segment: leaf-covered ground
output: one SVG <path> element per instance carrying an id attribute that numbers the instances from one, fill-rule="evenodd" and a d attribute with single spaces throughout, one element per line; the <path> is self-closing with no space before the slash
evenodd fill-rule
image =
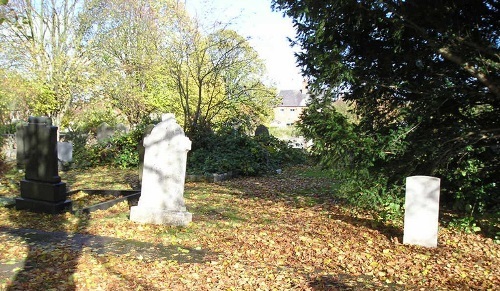
<path id="1" fill-rule="evenodd" d="M 107 210 L 94 212 L 89 215 L 77 214 L 46 215 L 17 211 L 11 208 L 0 207 L 0 288 L 8 290 L 374 290 L 471 290 L 500 290 L 500 246 L 489 239 L 476 234 L 467 234 L 441 227 L 439 233 L 439 247 L 435 249 L 403 245 L 401 221 L 385 224 L 376 221 L 368 214 L 340 205 L 334 198 L 331 181 L 327 178 L 302 176 L 299 169 L 276 176 L 257 178 L 241 178 L 216 184 L 198 183 L 186 183 L 185 194 L 188 210 L 193 213 L 193 222 L 186 228 L 156 225 L 141 225 L 128 220 L 129 206 L 125 201 Z M 72 171 L 60 174 L 72 189 L 131 189 L 137 182 L 133 171 L 101 168 L 87 171 Z M 1 180 L 0 196 L 9 197 L 17 196 L 16 176 L 5 176 Z"/>

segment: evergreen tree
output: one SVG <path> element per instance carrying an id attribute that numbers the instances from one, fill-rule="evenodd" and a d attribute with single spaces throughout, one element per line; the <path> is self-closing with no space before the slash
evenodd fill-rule
<path id="1" fill-rule="evenodd" d="M 366 1 L 348 0 L 274 0 L 273 8 L 283 11 L 293 19 L 298 32 L 295 42 L 302 50 L 296 55 L 304 73 L 311 79 L 313 90 L 324 92 L 323 97 L 341 85 L 346 89 L 345 100 L 354 103 L 361 122 L 353 129 L 363 139 L 365 147 L 352 150 L 370 152 L 373 163 L 361 163 L 374 176 L 385 176 L 388 185 L 403 184 L 406 175 L 434 175 L 442 178 L 442 194 L 464 208 L 482 210 L 498 204 L 500 168 L 500 99 L 499 68 L 500 64 L 498 22 L 498 1 L 414 0 L 370 0 Z M 336 154 L 326 148 L 320 153 L 325 156 Z M 311 116 L 304 116 L 306 126 L 310 123 Z M 330 122 L 323 118 L 317 124 Z M 367 155 L 357 155 L 365 160 Z M 341 141 L 331 140 L 332 145 Z"/>

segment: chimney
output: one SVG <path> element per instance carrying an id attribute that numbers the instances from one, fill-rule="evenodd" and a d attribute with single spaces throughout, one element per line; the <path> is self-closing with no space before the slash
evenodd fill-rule
<path id="1" fill-rule="evenodd" d="M 302 89 L 300 90 L 302 94 L 306 94 L 310 93 L 308 91 L 308 83 L 306 79 L 303 79 L 302 84 Z"/>

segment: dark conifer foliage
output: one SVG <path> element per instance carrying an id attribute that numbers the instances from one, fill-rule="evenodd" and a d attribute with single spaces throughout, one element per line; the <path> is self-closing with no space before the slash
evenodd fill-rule
<path id="1" fill-rule="evenodd" d="M 274 0 L 272 6 L 293 18 L 298 34 L 295 43 L 303 50 L 296 55 L 305 75 L 311 79 L 313 88 L 324 93 L 342 87 L 347 91 L 343 99 L 353 102 L 361 119 L 355 129 L 359 136 L 369 136 L 373 142 L 369 144 L 374 155 L 369 171 L 374 175 L 384 175 L 389 183 L 402 183 L 407 175 L 434 175 L 442 178 L 443 195 L 464 208 L 481 210 L 498 204 L 500 176 L 500 62 L 498 22 L 500 3 L 492 0 L 432 0 L 382 0 L 361 1 L 357 0 Z M 397 141 L 397 149 L 388 149 L 389 141 Z M 320 153 L 325 156 L 335 154 L 325 149 Z"/>

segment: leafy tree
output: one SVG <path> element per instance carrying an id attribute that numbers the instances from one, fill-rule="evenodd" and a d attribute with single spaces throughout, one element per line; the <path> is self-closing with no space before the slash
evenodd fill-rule
<path id="1" fill-rule="evenodd" d="M 324 98 L 341 85 L 345 90 L 345 100 L 353 103 L 360 120 L 354 129 L 357 135 L 344 137 L 353 140 L 361 140 L 360 136 L 369 137 L 370 142 L 361 144 L 373 163 L 364 167 L 374 177 L 387 177 L 387 184 L 380 187 L 403 183 L 405 175 L 434 175 L 442 178 L 442 190 L 445 200 L 454 200 L 456 206 L 473 211 L 479 211 L 498 205 L 498 189 L 500 173 L 499 149 L 500 143 L 499 39 L 497 18 L 499 7 L 497 1 L 480 0 L 468 1 L 429 1 L 425 0 L 399 1 L 385 0 L 381 1 L 331 0 L 322 1 L 302 0 L 274 0 L 273 7 L 292 17 L 298 33 L 295 43 L 303 49 L 296 55 L 303 71 L 311 80 L 313 89 Z M 318 120 L 311 124 L 310 134 L 316 138 L 320 137 L 311 129 L 320 128 L 332 120 Z M 320 152 L 328 157 L 340 153 L 326 149 Z M 338 145 L 346 141 L 330 140 L 330 142 Z M 389 144 L 398 146 L 388 151 Z M 329 102 L 319 102 L 326 107 Z M 304 116 L 306 121 L 314 116 Z"/>
<path id="2" fill-rule="evenodd" d="M 245 38 L 226 28 L 214 26 L 209 34 L 204 34 L 197 21 L 192 21 L 180 27 L 177 35 L 172 36 L 172 41 L 167 50 L 171 53 L 170 59 L 174 61 L 170 74 L 176 86 L 184 120 L 184 127 L 188 133 L 192 133 L 219 125 L 228 123 L 235 119 L 243 120 L 270 115 L 271 106 L 275 101 L 276 95 L 273 88 L 266 86 L 262 83 L 262 78 L 265 73 L 264 66 L 258 55 Z"/>
<path id="3" fill-rule="evenodd" d="M 26 0 L 12 0 L 2 7 L 3 20 L 0 29 L 0 65 L 5 68 L 22 76 L 30 84 L 29 88 L 35 88 L 35 94 L 29 97 L 29 114 L 38 114 L 50 116 L 56 125 L 59 125 L 75 99 L 84 95 L 88 74 L 87 60 L 81 46 L 81 39 L 77 32 L 77 17 L 80 4 L 79 0 L 30 1 Z"/>
<path id="4" fill-rule="evenodd" d="M 98 1 L 91 0 L 86 2 L 85 11 L 80 20 L 85 26 L 85 34 L 86 46 L 92 49 L 95 54 L 94 63 L 101 76 L 100 90 L 96 91 L 94 98 L 102 98 L 111 102 L 122 114 L 126 116 L 130 124 L 134 125 L 139 123 L 143 116 L 147 115 L 153 111 L 158 99 L 171 97 L 174 92 L 165 76 L 165 67 L 169 66 L 161 56 L 161 51 L 164 47 L 163 43 L 168 40 L 169 29 L 173 27 L 172 23 L 176 21 L 177 15 L 181 10 L 174 1 L 151 1 L 147 0 L 135 1 L 121 1 L 116 0 Z"/>

